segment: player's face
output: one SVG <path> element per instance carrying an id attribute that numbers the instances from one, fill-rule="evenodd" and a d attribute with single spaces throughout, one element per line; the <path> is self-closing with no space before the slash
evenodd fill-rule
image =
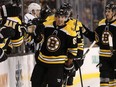
<path id="1" fill-rule="evenodd" d="M 38 8 L 35 12 L 35 15 L 38 17 L 40 17 L 40 10 Z"/>
<path id="2" fill-rule="evenodd" d="M 105 12 L 106 18 L 107 20 L 111 20 L 113 18 L 114 14 L 115 13 L 111 10 L 113 9 L 106 9 Z"/>
<path id="3" fill-rule="evenodd" d="M 30 25 L 32 26 L 28 26 L 27 31 L 30 33 L 35 32 L 33 31 L 37 28 L 36 27 L 35 25 Z"/>
<path id="4" fill-rule="evenodd" d="M 66 17 L 62 15 L 63 16 L 59 15 L 55 17 L 56 23 L 56 25 L 61 26 L 65 24 Z"/>

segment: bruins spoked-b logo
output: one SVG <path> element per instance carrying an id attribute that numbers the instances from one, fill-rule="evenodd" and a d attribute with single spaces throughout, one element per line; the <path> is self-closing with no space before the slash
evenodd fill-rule
<path id="1" fill-rule="evenodd" d="M 108 40 L 109 35 L 111 35 L 109 31 L 104 31 L 102 35 L 102 40 L 103 44 L 108 44 L 109 42 L 109 38 Z"/>
<path id="2" fill-rule="evenodd" d="M 59 48 L 61 43 L 59 38 L 55 35 L 52 35 L 48 37 L 47 43 L 47 47 L 48 51 L 53 52 L 57 51 Z"/>

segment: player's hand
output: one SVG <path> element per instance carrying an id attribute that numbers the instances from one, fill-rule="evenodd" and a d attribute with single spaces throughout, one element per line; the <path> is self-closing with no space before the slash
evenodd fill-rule
<path id="1" fill-rule="evenodd" d="M 84 61 L 84 58 L 76 58 L 76 60 L 75 58 L 73 62 L 74 62 L 75 69 L 78 70 L 78 68 L 79 68 L 83 65 Z"/>

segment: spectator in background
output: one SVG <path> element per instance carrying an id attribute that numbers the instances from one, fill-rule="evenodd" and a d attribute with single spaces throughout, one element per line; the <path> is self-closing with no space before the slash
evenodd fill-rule
<path id="1" fill-rule="evenodd" d="M 84 8 L 84 9 L 82 13 L 83 17 L 82 15 L 84 23 L 86 26 L 87 24 L 89 28 L 91 25 L 91 17 L 92 19 L 91 15 L 92 17 L 91 13 L 91 9 L 88 7 Z M 85 16 L 85 14 L 86 14 L 86 15 Z"/>
<path id="2" fill-rule="evenodd" d="M 92 6 L 93 10 L 93 19 L 96 20 L 100 20 L 104 17 L 103 13 L 104 9 L 104 7 L 103 3 L 104 5 L 103 0 L 95 0 Z"/>

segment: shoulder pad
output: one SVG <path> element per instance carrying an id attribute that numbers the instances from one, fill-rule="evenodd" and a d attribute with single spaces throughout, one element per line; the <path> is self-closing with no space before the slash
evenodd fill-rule
<path id="1" fill-rule="evenodd" d="M 105 23 L 106 19 L 102 19 L 98 24 L 98 26 L 105 25 Z"/>
<path id="2" fill-rule="evenodd" d="M 21 20 L 17 17 L 8 17 L 8 19 L 18 23 L 21 24 L 22 24 Z"/>
<path id="3" fill-rule="evenodd" d="M 71 27 L 73 26 L 68 25 L 66 26 L 65 26 L 63 30 L 69 35 L 72 36 L 76 36 L 77 35 L 76 31 Z"/>
<path id="4" fill-rule="evenodd" d="M 43 23 L 45 27 L 53 27 L 53 21 L 46 21 Z"/>
<path id="5" fill-rule="evenodd" d="M 49 15 L 46 19 L 46 21 L 54 21 L 55 20 L 54 17 L 56 16 L 52 15 L 50 17 Z"/>
<path id="6" fill-rule="evenodd" d="M 116 27 L 116 21 L 114 21 L 111 25 Z"/>

